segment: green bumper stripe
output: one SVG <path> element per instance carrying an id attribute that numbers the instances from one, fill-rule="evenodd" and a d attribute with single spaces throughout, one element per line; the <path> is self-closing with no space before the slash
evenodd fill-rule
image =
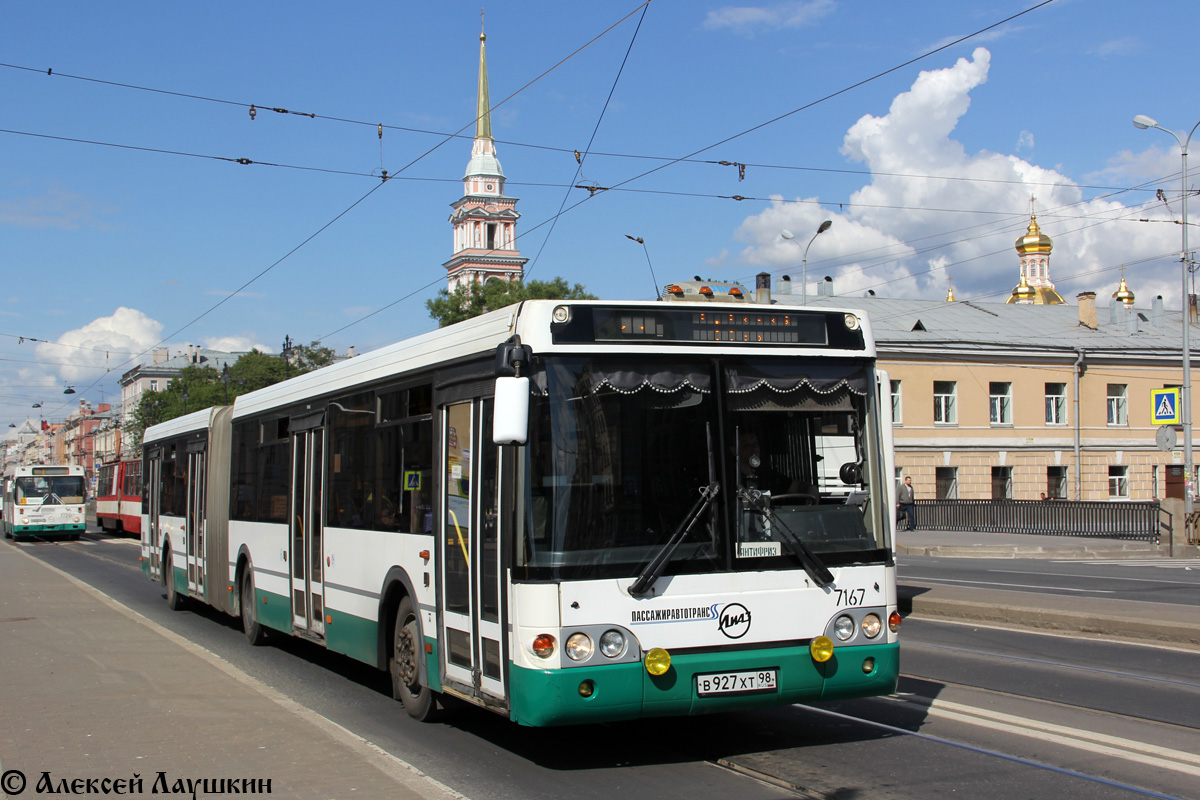
<path id="1" fill-rule="evenodd" d="M 530 670 L 514 666 L 510 672 L 511 717 L 521 724 L 537 726 L 573 724 L 619 720 L 650 716 L 688 715 L 778 705 L 815 700 L 879 695 L 893 692 L 899 676 L 899 645 L 880 645 L 838 648 L 832 660 L 821 665 L 813 661 L 807 647 L 796 647 L 675 655 L 669 672 L 657 677 L 647 674 L 642 663 L 607 665 L 551 670 Z M 777 669 L 777 691 L 759 694 L 697 696 L 695 675 L 702 674 L 767 669 Z M 591 680 L 595 690 L 590 697 L 580 696 L 579 687 L 584 680 Z M 872 657 L 875 665 L 869 673 L 863 673 L 863 662 Z"/>
<path id="2" fill-rule="evenodd" d="M 292 616 L 290 598 L 274 593 L 264 591 L 256 587 L 256 618 L 260 624 L 284 632 L 290 633 L 292 629 Z"/>
<path id="3" fill-rule="evenodd" d="M 377 664 L 378 650 L 377 644 L 378 625 L 376 621 L 367 619 L 332 609 L 326 607 L 325 612 L 328 618 L 325 627 L 325 635 L 327 648 L 372 665 Z"/>

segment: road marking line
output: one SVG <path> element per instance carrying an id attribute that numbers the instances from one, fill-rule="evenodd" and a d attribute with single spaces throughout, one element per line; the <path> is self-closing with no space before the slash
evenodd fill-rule
<path id="1" fill-rule="evenodd" d="M 1174 581 L 1162 579 L 1151 579 L 1114 576 L 1104 576 L 1103 580 L 1114 580 L 1130 582 L 1149 582 L 1157 584 L 1166 584 L 1195 586 L 1197 581 Z M 1036 575 L 1043 576 L 1068 577 L 1086 580 L 1095 580 L 1097 576 L 1082 575 L 1066 573 L 1040 573 Z M 1028 575 L 1032 573 L 1013 570 L 987 570 L 990 572 L 1002 574 L 1010 574 Z"/>
<path id="2" fill-rule="evenodd" d="M 1076 589 L 1063 587 L 1005 583 L 939 578 L 930 578 L 902 574 L 897 577 L 902 581 L 909 580 L 932 582 L 953 583 L 992 586 L 997 586 L 1072 592 L 1110 594 L 1116 594 L 1115 590 Z"/>
<path id="3" fill-rule="evenodd" d="M 935 716 L 989 728 L 1118 758 L 1200 777 L 1200 756 L 1118 737 L 986 710 L 950 701 L 906 698 L 900 701 L 926 707 Z"/>

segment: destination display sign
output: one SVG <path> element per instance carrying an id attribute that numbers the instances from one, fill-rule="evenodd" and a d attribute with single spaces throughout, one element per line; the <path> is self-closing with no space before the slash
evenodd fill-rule
<path id="1" fill-rule="evenodd" d="M 614 308 L 599 306 L 573 306 L 568 321 L 551 326 L 555 343 L 643 342 L 648 343 L 662 342 L 683 343 L 695 342 L 740 344 L 755 346 L 813 346 L 863 350 L 865 342 L 860 328 L 847 328 L 844 313 L 779 311 L 769 308 L 728 310 L 673 308 L 652 309 L 642 308 Z"/>

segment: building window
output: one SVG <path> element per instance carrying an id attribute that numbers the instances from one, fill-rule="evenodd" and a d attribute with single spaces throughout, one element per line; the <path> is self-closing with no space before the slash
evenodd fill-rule
<path id="1" fill-rule="evenodd" d="M 1045 383 L 1045 424 L 1050 425 L 1063 425 L 1067 424 L 1066 409 L 1066 383 Z"/>
<path id="2" fill-rule="evenodd" d="M 1111 466 L 1108 468 L 1109 476 L 1109 497 L 1116 499 L 1129 499 L 1128 466 Z"/>
<path id="3" fill-rule="evenodd" d="M 1003 467 L 992 467 L 991 471 L 992 475 L 992 499 L 1012 499 L 1012 468 L 1005 466 Z"/>
<path id="4" fill-rule="evenodd" d="M 894 425 L 902 425 L 901 385 L 901 381 L 897 380 L 891 380 L 892 421 Z"/>
<path id="5" fill-rule="evenodd" d="M 1067 499 L 1067 467 L 1063 466 L 1052 466 L 1047 468 L 1047 484 L 1046 497 L 1050 499 L 1063 500 Z"/>
<path id="6" fill-rule="evenodd" d="M 1108 425 L 1124 426 L 1128 424 L 1127 405 L 1127 386 L 1123 384 L 1107 384 L 1107 421 Z"/>
<path id="7" fill-rule="evenodd" d="M 936 487 L 935 485 L 936 499 L 941 500 L 952 500 L 957 499 L 957 467 L 937 467 L 935 477 Z"/>
<path id="8" fill-rule="evenodd" d="M 158 381 L 152 378 L 149 382 L 149 391 L 158 391 Z"/>
<path id="9" fill-rule="evenodd" d="M 955 424 L 957 421 L 955 400 L 956 396 L 956 383 L 951 381 L 934 381 L 934 422 L 942 424 Z"/>
<path id="10" fill-rule="evenodd" d="M 990 404 L 990 420 L 992 424 L 1012 425 L 1012 384 L 1007 382 L 989 382 Z"/>

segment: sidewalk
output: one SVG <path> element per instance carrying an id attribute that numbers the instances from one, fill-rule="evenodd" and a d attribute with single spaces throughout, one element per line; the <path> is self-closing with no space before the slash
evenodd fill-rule
<path id="1" fill-rule="evenodd" d="M 397 798 L 401 800 L 444 800 L 461 797 L 398 759 L 250 677 L 223 660 L 14 547 L 0 545 L 0 771 L 4 772 L 0 795 L 36 797 L 39 781 L 47 794 L 44 773 L 50 773 L 52 790 L 64 794 L 171 794 L 196 797 L 221 796 L 221 781 L 236 783 L 239 793 L 268 793 L 285 798 Z"/>
<path id="2" fill-rule="evenodd" d="M 919 618 L 944 619 L 1087 634 L 1113 638 L 1200 648 L 1200 610 L 1193 606 L 1041 593 L 952 585 L 906 579 L 902 568 L 898 576 L 898 593 L 902 613 Z M 1072 559 L 1167 559 L 1167 545 L 1099 538 L 986 533 L 963 531 L 917 531 L 898 531 L 896 547 L 897 554 L 940 557 Z M 1196 548 L 1176 547 L 1176 557 L 1197 558 Z"/>
<path id="3" fill-rule="evenodd" d="M 993 533 L 969 531 L 937 531 L 918 529 L 914 531 L 902 530 L 896 534 L 896 550 L 898 554 L 952 557 L 1007 558 L 1145 558 L 1168 557 L 1170 553 L 1169 545 L 1109 538 L 1021 534 Z M 1200 547 L 1176 545 L 1174 555 L 1178 558 L 1200 558 Z"/>

